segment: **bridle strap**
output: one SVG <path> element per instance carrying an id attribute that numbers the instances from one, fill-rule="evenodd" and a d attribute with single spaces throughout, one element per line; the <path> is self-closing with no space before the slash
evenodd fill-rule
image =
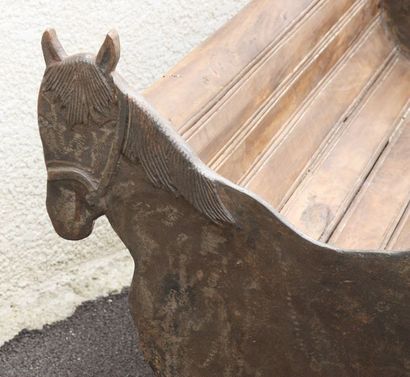
<path id="1" fill-rule="evenodd" d="M 123 147 L 127 127 L 128 121 L 128 97 L 117 88 L 117 95 L 119 110 L 118 120 L 117 122 L 115 139 L 113 143 L 106 165 L 102 173 L 102 177 L 99 182 L 96 190 L 89 194 L 89 200 L 97 200 L 105 195 L 111 183 L 116 171 Z"/>
<path id="2" fill-rule="evenodd" d="M 66 163 L 62 161 L 54 161 L 47 162 L 47 172 L 49 181 L 68 180 L 74 180 L 79 182 L 87 188 L 88 192 L 94 192 L 98 190 L 98 181 L 90 174 L 83 169 L 80 168 L 71 164 Z"/>

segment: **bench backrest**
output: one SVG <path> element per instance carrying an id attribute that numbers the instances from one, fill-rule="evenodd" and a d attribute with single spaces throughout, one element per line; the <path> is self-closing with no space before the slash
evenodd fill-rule
<path id="1" fill-rule="evenodd" d="M 224 176 L 237 183 L 245 185 L 256 169 L 258 159 L 284 130 L 292 117 L 295 117 L 312 95 L 319 91 L 322 84 L 353 45 L 371 26 L 378 12 L 378 0 L 307 0 L 291 2 L 285 1 L 256 0 L 252 2 L 220 30 L 187 56 L 160 80 L 144 92 L 145 96 L 162 114 L 166 116 L 204 162 Z M 303 148 L 303 138 L 296 148 Z"/>

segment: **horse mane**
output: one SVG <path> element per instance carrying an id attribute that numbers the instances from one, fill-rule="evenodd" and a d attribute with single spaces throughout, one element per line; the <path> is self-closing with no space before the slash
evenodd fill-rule
<path id="1" fill-rule="evenodd" d="M 216 223 L 233 223 L 234 219 L 221 200 L 217 188 L 221 180 L 197 158 L 193 154 L 184 141 L 165 120 L 159 117 L 154 109 L 140 96 L 126 96 L 128 112 L 128 123 L 122 153 L 130 160 L 135 163 L 140 163 L 152 184 L 157 187 L 168 190 L 177 195 L 181 195 L 198 210 Z M 80 55 L 75 55 L 65 59 L 61 63 L 50 65 L 46 70 L 43 81 L 44 91 L 50 91 L 52 95 L 58 97 L 64 107 L 63 114 L 68 125 L 86 124 L 90 114 L 94 110 L 103 114 L 111 109 L 116 100 L 115 85 L 111 75 L 105 75 L 88 56 Z"/>
<path id="2" fill-rule="evenodd" d="M 156 111 L 141 97 L 132 97 L 128 96 L 128 123 L 123 150 L 123 154 L 134 163 L 140 162 L 149 179 L 154 186 L 167 190 L 182 196 L 198 210 L 216 223 L 233 223 L 234 219 L 222 202 L 217 190 L 218 178 L 199 159 L 195 157 L 184 141 L 165 120 L 158 116 Z"/>
<path id="3" fill-rule="evenodd" d="M 51 92 L 60 99 L 65 108 L 65 118 L 67 125 L 71 126 L 78 124 L 86 123 L 91 111 L 95 110 L 102 114 L 113 105 L 115 98 L 113 82 L 109 82 L 110 78 L 105 76 L 97 66 L 92 61 L 81 55 L 74 55 L 57 64 L 47 67 L 44 77 L 43 82 L 44 89 Z"/>

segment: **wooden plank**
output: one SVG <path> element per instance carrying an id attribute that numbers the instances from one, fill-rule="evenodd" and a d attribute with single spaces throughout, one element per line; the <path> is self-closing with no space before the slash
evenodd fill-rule
<path id="1" fill-rule="evenodd" d="M 410 201 L 409 201 L 402 217 L 399 222 L 390 239 L 386 247 L 387 250 L 396 251 L 406 251 L 410 250 Z"/>
<path id="2" fill-rule="evenodd" d="M 318 44 L 326 44 L 328 34 L 333 29 L 330 38 L 334 38 L 334 31 L 337 27 L 341 18 L 355 2 L 354 0 L 340 0 L 336 2 L 326 1 L 306 15 L 299 25 L 295 28 L 260 62 L 232 88 L 226 97 L 222 99 L 214 111 L 210 112 L 186 133 L 188 142 L 204 162 L 209 162 L 226 144 L 232 136 L 256 111 L 272 94 L 277 89 L 304 67 L 305 62 Z M 367 0 L 357 3 L 363 7 Z"/>
<path id="3" fill-rule="evenodd" d="M 237 15 L 207 40 L 196 48 L 159 80 L 145 91 L 144 95 L 151 104 L 179 130 L 189 129 L 201 115 L 218 102 L 218 95 L 226 90 L 260 59 L 271 45 L 276 43 L 320 0 L 300 0 L 293 2 L 282 0 L 273 1 L 269 0 L 254 0 Z"/>
<path id="4" fill-rule="evenodd" d="M 343 120 L 350 108 L 366 89 L 380 68 L 389 57 L 393 49 L 392 45 L 387 39 L 381 25 L 377 24 L 369 31 L 346 59 L 346 61 L 335 70 L 328 80 L 295 117 L 285 124 L 280 133 L 267 148 L 248 173 L 240 182 L 248 188 L 252 190 L 274 206 L 278 206 L 285 195 L 335 125 Z"/>
<path id="5" fill-rule="evenodd" d="M 347 125 L 341 135 L 327 151 L 314 171 L 310 172 L 283 209 L 283 213 L 294 226 L 311 237 L 326 241 L 365 179 L 387 142 L 396 124 L 397 119 L 408 100 L 410 93 L 410 87 L 408 83 L 410 79 L 409 63 L 403 58 L 396 60 L 393 66 L 379 81 L 374 91 L 364 103 L 360 111 Z"/>
<path id="6" fill-rule="evenodd" d="M 410 162 L 410 118 L 405 119 L 401 118 L 400 127 L 394 138 L 382 154 L 373 170 L 332 235 L 330 243 L 342 248 L 373 249 L 381 249 L 385 247 L 398 223 L 409 200 L 410 190 L 410 176 L 407 172 Z"/>
<path id="7" fill-rule="evenodd" d="M 252 164 L 271 141 L 274 136 L 292 115 L 298 110 L 312 90 L 323 82 L 331 71 L 360 35 L 360 30 L 366 30 L 377 11 L 377 1 L 358 2 L 329 32 L 322 42 L 311 51 L 308 57 L 300 69 L 295 71 L 288 79 L 283 81 L 263 105 L 244 125 L 238 129 L 233 137 L 226 144 L 217 155 L 215 160 L 210 162 L 210 166 L 220 174 L 236 183 L 248 171 Z"/>

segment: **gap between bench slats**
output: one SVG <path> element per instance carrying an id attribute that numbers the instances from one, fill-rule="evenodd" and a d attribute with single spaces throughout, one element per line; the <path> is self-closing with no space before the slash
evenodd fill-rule
<path id="1" fill-rule="evenodd" d="M 216 154 L 209 163 L 212 168 L 222 175 L 236 182 L 247 172 L 257 158 L 275 136 L 288 119 L 303 103 L 311 91 L 320 84 L 352 45 L 360 36 L 377 12 L 377 8 L 372 2 L 362 1 L 355 4 L 324 36 L 314 48 L 309 51 L 296 68 L 286 60 L 290 74 L 281 82 L 273 87 L 273 92 L 259 108 L 253 111 L 252 116 L 241 126 L 236 128 L 234 134 Z M 289 42 L 283 46 L 285 52 L 292 49 Z M 277 65 L 274 61 L 271 66 L 276 67 Z M 275 74 L 275 68 L 269 69 Z M 303 31 L 302 26 L 298 31 Z"/>
<path id="2" fill-rule="evenodd" d="M 242 182 L 246 187 L 254 191 L 277 208 L 302 172 L 334 127 L 349 114 L 350 107 L 362 94 L 378 73 L 379 69 L 389 57 L 393 47 L 386 39 L 381 26 L 377 24 L 372 27 L 366 35 L 361 39 L 347 58 L 332 74 L 321 89 L 314 93 L 313 97 L 297 115 L 286 124 L 281 133 L 266 150 Z"/>
<path id="3" fill-rule="evenodd" d="M 212 108 L 229 89 L 233 85 L 282 38 L 314 7 L 322 0 L 300 0 L 291 2 L 284 0 L 254 0 L 213 35 L 185 57 L 174 67 L 159 80 L 145 90 L 144 95 L 150 103 L 182 133 L 190 128 L 207 112 Z"/>
<path id="4" fill-rule="evenodd" d="M 387 143 L 401 116 L 410 94 L 410 88 L 408 84 L 410 77 L 408 62 L 402 59 L 397 59 L 394 63 L 376 83 L 374 88 L 356 115 L 348 124 L 333 145 L 321 159 L 320 163 L 305 179 L 285 206 L 283 212 L 289 221 L 308 235 L 326 242 L 339 222 L 370 172 Z M 359 237 L 356 242 L 361 242 Z"/>
<path id="5" fill-rule="evenodd" d="M 187 132 L 186 137 L 191 146 L 205 163 L 209 163 L 212 159 L 224 149 L 232 136 L 245 123 L 272 94 L 276 90 L 298 71 L 303 70 L 306 60 L 318 53 L 314 46 L 326 44 L 327 40 L 335 39 L 335 32 L 331 33 L 330 31 L 336 29 L 340 22 L 344 21 L 342 17 L 355 1 L 351 0 L 340 0 L 336 2 L 326 0 L 316 7 L 284 38 L 273 48 L 271 52 L 246 75 L 240 81 L 223 100 L 219 102 L 216 110 L 209 113 Z M 355 10 L 365 8 L 370 15 L 369 9 L 371 2 L 363 0 L 356 3 Z M 365 22 L 366 17 L 363 13 L 360 18 L 356 17 L 357 21 L 355 26 L 360 30 L 360 24 Z M 333 61 L 337 59 L 337 46 L 334 44 L 335 56 Z M 349 45 L 349 38 L 346 39 L 345 44 Z M 346 47 L 341 43 L 340 50 Z M 324 66 L 323 71 L 327 70 Z"/>
<path id="6" fill-rule="evenodd" d="M 410 118 L 399 117 L 399 125 L 397 131 L 377 162 L 368 178 L 365 182 L 331 237 L 329 242 L 343 248 L 380 249 L 384 249 L 391 238 L 396 228 L 410 198 L 410 174 L 407 173 L 410 166 Z M 408 104 L 405 108 L 408 114 Z M 410 243 L 406 246 L 410 248 Z"/>
<path id="7" fill-rule="evenodd" d="M 404 210 L 403 214 L 396 227 L 386 247 L 387 250 L 391 250 L 400 251 L 406 250 L 406 251 L 410 250 L 410 199 L 407 206 Z"/>

